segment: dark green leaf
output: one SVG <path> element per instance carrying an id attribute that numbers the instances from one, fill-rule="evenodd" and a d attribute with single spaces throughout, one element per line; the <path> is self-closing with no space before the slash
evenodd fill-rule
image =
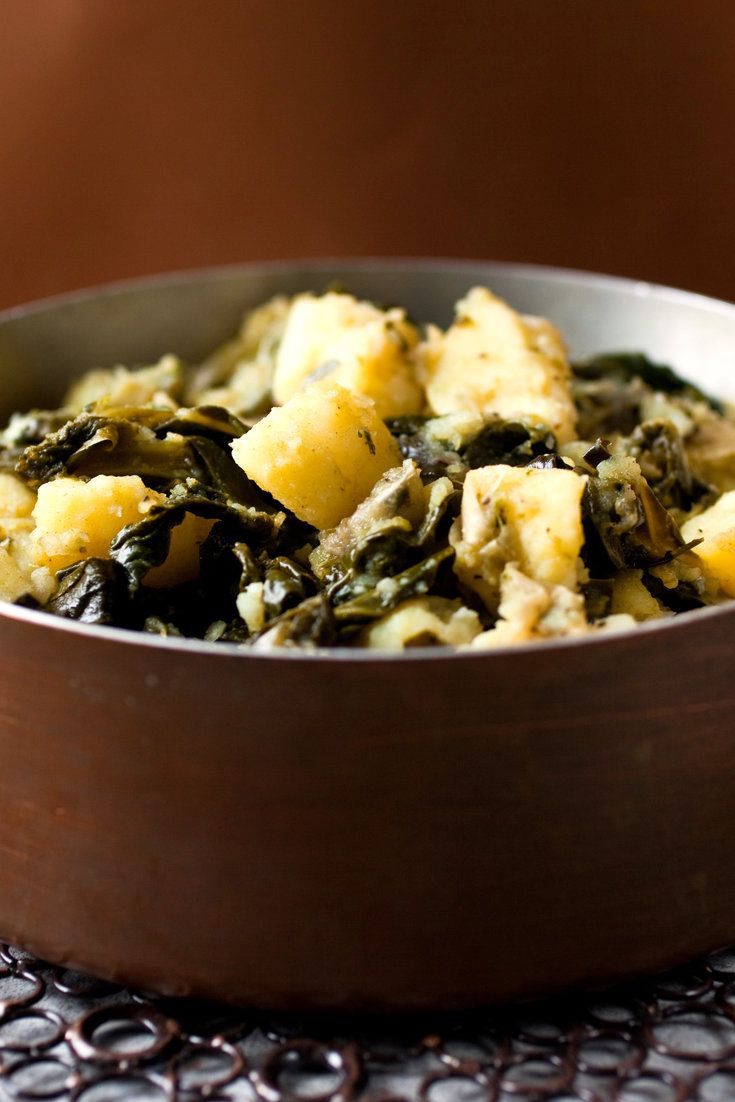
<path id="1" fill-rule="evenodd" d="M 418 415 L 390 419 L 385 423 L 395 438 L 404 458 L 415 462 L 420 471 L 423 481 L 429 482 L 445 475 L 458 482 L 462 481 L 468 468 L 457 451 L 453 450 L 446 441 L 436 439 L 425 429 L 431 419 Z"/>
<path id="2" fill-rule="evenodd" d="M 493 464 L 506 464 L 512 466 L 524 466 L 537 457 L 556 451 L 556 438 L 547 426 L 514 421 L 506 421 L 499 417 L 486 418 L 486 424 L 474 439 L 460 450 L 461 458 L 472 470 Z"/>
<path id="3" fill-rule="evenodd" d="M 138 474 L 146 481 L 157 480 L 166 485 L 200 472 L 190 448 L 182 438 L 172 437 L 164 441 L 157 439 L 151 425 L 161 418 L 161 412 L 143 409 L 137 419 L 83 412 L 37 443 L 26 448 L 20 456 L 16 466 L 17 473 L 35 485 L 63 475 L 93 476 L 99 474 L 119 475 Z"/>
<path id="4" fill-rule="evenodd" d="M 645 479 L 639 472 L 630 474 L 630 460 L 609 459 L 600 463 L 596 475 L 590 476 L 585 490 L 584 503 L 587 524 L 585 559 L 594 574 L 602 576 L 612 568 L 647 567 L 668 561 L 683 548 L 684 542 L 673 518 L 656 498 Z M 604 557 L 608 559 L 608 571 L 604 569 Z M 601 551 L 603 556 L 603 563 L 598 559 Z"/>
<path id="5" fill-rule="evenodd" d="M 482 427 L 459 445 L 440 436 L 441 430 L 451 431 L 444 420 L 415 416 L 391 419 L 386 423 L 394 435 L 405 458 L 412 459 L 421 470 L 424 481 L 431 481 L 445 474 L 458 483 L 463 480 L 467 470 L 500 463 L 516 466 L 526 465 L 536 457 L 556 451 L 556 439 L 547 426 L 508 420 L 492 415 L 483 419 Z"/>
<path id="6" fill-rule="evenodd" d="M 163 422 L 156 431 L 160 435 L 174 433 L 185 436 L 193 436 L 206 437 L 222 445 L 243 435 L 248 429 L 247 424 L 233 413 L 219 406 L 200 406 L 178 409 L 176 414 Z"/>
<path id="7" fill-rule="evenodd" d="M 236 418 L 207 409 L 190 411 L 191 418 L 180 417 L 172 420 L 167 411 L 142 408 L 107 411 L 102 415 L 84 411 L 38 443 L 26 448 L 17 460 L 16 469 L 21 476 L 35 485 L 62 475 L 90 478 L 100 474 L 115 476 L 138 475 L 151 487 L 165 491 L 188 479 L 193 479 L 224 497 L 245 504 L 264 507 L 268 499 L 247 477 L 233 459 L 229 442 L 241 428 Z M 166 429 L 174 423 L 187 428 L 187 436 Z M 204 434 L 196 435 L 196 429 L 204 429 Z"/>
<path id="8" fill-rule="evenodd" d="M 627 442 L 626 451 L 637 460 L 645 478 L 663 506 L 668 509 L 676 508 L 687 511 L 709 491 L 709 487 L 694 478 L 691 472 L 681 435 L 671 422 L 663 420 L 651 420 L 638 425 Z"/>
<path id="9" fill-rule="evenodd" d="M 425 595 L 437 584 L 441 568 L 449 565 L 454 557 L 454 550 L 450 547 L 446 547 L 400 573 L 384 577 L 370 589 L 334 606 L 334 615 L 339 625 L 362 623 L 375 619 L 409 598 Z"/>
<path id="10" fill-rule="evenodd" d="M 692 383 L 678 375 L 670 366 L 657 363 L 644 354 L 633 352 L 618 352 L 601 354 L 573 364 L 574 374 L 579 378 L 588 380 L 608 378 L 622 384 L 639 379 L 654 391 L 681 396 L 694 401 L 703 401 L 720 413 L 724 412 L 722 404 L 718 399 L 713 398 L 702 391 Z"/>
<path id="11" fill-rule="evenodd" d="M 254 641 L 255 649 L 266 649 L 271 647 L 294 646 L 318 647 L 331 646 L 336 640 L 336 630 L 333 612 L 323 593 L 309 598 L 285 612 L 269 625 Z"/>
<path id="12" fill-rule="evenodd" d="M 301 567 L 290 559 L 280 556 L 268 561 L 265 567 L 263 580 L 264 584 L 263 599 L 268 619 L 270 620 L 302 602 L 308 596 L 313 595 L 316 587 L 314 579 Z"/>
<path id="13" fill-rule="evenodd" d="M 121 566 L 112 560 L 89 558 L 59 572 L 59 590 L 46 606 L 49 611 L 57 615 L 86 623 L 114 625 L 124 625 L 129 616 L 130 609 L 127 573 Z"/>
<path id="14" fill-rule="evenodd" d="M 236 534 L 238 539 L 256 547 L 276 546 L 285 514 L 270 515 L 235 503 L 228 504 L 214 496 L 207 498 L 201 490 L 196 494 L 188 493 L 185 487 L 181 486 L 174 489 L 165 504 L 153 507 L 143 519 L 122 529 L 111 543 L 110 557 L 126 569 L 133 589 L 140 585 L 148 571 L 164 562 L 168 554 L 172 529 L 182 522 L 187 512 L 205 518 L 228 522 L 230 531 Z"/>
<path id="15" fill-rule="evenodd" d="M 616 433 L 631 434 L 641 419 L 642 403 L 655 392 L 663 393 L 685 402 L 705 402 L 718 412 L 723 412 L 722 404 L 704 393 L 691 383 L 681 378 L 667 366 L 655 363 L 640 353 L 603 354 L 573 364 L 573 393 L 578 412 L 578 436 L 583 440 Z"/>
<path id="16" fill-rule="evenodd" d="M 164 637 L 182 637 L 183 634 L 174 623 L 164 621 L 161 617 L 154 615 L 150 615 L 144 620 L 143 629 L 146 633 L 155 634 Z"/>
<path id="17" fill-rule="evenodd" d="M 33 410 L 27 413 L 14 413 L 5 429 L 0 435 L 0 470 L 14 470 L 18 460 L 27 447 L 39 444 L 50 433 L 58 432 L 67 421 L 70 415 L 68 410 L 62 408 L 58 410 Z"/>
<path id="18" fill-rule="evenodd" d="M 585 601 L 586 614 L 591 621 L 599 620 L 609 615 L 613 591 L 613 579 L 592 579 L 580 587 Z"/>

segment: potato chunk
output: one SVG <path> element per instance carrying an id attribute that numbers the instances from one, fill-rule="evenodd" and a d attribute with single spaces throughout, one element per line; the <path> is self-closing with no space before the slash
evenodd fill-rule
<path id="1" fill-rule="evenodd" d="M 136 369 L 119 366 L 109 369 L 92 370 L 76 380 L 66 394 L 64 404 L 71 410 L 78 411 L 91 404 L 100 404 L 106 407 L 144 405 L 148 403 L 176 408 L 183 387 L 183 368 L 179 359 L 172 355 L 165 355 L 153 366 Z"/>
<path id="2" fill-rule="evenodd" d="M 290 307 L 290 301 L 286 296 L 278 295 L 247 314 L 238 336 L 217 348 L 192 374 L 184 399 L 187 405 L 219 405 L 243 415 L 267 411 L 271 404 L 270 395 L 276 350 L 281 338 Z"/>
<path id="3" fill-rule="evenodd" d="M 310 555 L 310 563 L 315 575 L 323 581 L 339 562 L 347 559 L 353 549 L 371 532 L 375 532 L 385 523 L 395 528 L 395 520 L 402 519 L 408 531 L 418 528 L 425 515 L 430 491 L 422 484 L 419 469 L 412 460 L 405 460 L 401 467 L 391 467 L 378 479 L 365 499 L 333 529 L 321 532 L 319 544 Z"/>
<path id="4" fill-rule="evenodd" d="M 32 515 L 0 517 L 0 600 L 15 601 L 24 594 L 29 594 L 42 604 L 48 600 L 56 588 L 55 579 L 47 568 L 38 566 L 35 560 L 33 534 L 35 525 Z M 9 500 L 6 496 L 3 506 L 7 508 Z M 34 501 L 36 495 L 27 490 Z M 25 508 L 27 502 L 18 504 Z M 23 485 L 19 482 L 20 489 L 24 489 Z"/>
<path id="5" fill-rule="evenodd" d="M 166 588 L 194 580 L 200 576 L 200 551 L 215 522 L 213 519 L 201 517 L 191 513 L 185 513 L 182 522 L 172 529 L 168 555 L 162 564 L 149 570 L 143 578 L 144 585 L 154 588 Z"/>
<path id="6" fill-rule="evenodd" d="M 14 518 L 29 517 L 32 513 L 36 500 L 36 495 L 21 479 L 9 472 L 0 472 L 0 518 Z"/>
<path id="7" fill-rule="evenodd" d="M 108 557 L 111 541 L 121 528 L 139 520 L 161 496 L 149 490 L 138 476 L 117 476 L 99 475 L 88 481 L 64 476 L 40 486 L 33 514 L 37 524 L 33 537 L 37 564 L 57 571 L 87 557 Z"/>
<path id="8" fill-rule="evenodd" d="M 388 468 L 401 465 L 402 457 L 397 444 L 379 417 L 371 400 L 328 382 L 313 385 L 298 393 L 284 406 L 274 409 L 247 433 L 232 443 L 234 459 L 247 475 L 301 519 L 319 528 L 331 528 L 356 508 Z"/>
<path id="9" fill-rule="evenodd" d="M 115 476 L 99 475 L 88 481 L 72 478 L 60 478 L 41 486 L 33 514 L 37 526 L 30 536 L 34 565 L 44 566 L 54 573 L 84 558 L 108 558 L 112 541 L 123 527 L 141 520 L 151 507 L 164 501 L 163 495 L 149 489 L 138 476 Z M 213 524 L 213 520 L 186 513 L 181 523 L 172 528 L 169 551 L 164 563 L 148 571 L 142 581 L 155 588 L 168 587 L 195 579 L 199 573 L 199 551 Z"/>
<path id="10" fill-rule="evenodd" d="M 423 392 L 408 353 L 418 342 L 418 332 L 407 320 L 404 310 L 396 308 L 385 311 L 346 294 L 329 293 L 319 297 L 304 293 L 294 298 L 277 354 L 273 382 L 273 396 L 276 403 L 283 404 L 305 385 L 317 378 L 325 378 L 350 390 L 372 398 L 381 418 L 420 412 L 424 404 Z"/>
<path id="11" fill-rule="evenodd" d="M 0 545 L 0 600 L 12 602 L 31 591 L 31 585 L 29 575 L 23 571 L 7 547 Z"/>
<path id="12" fill-rule="evenodd" d="M 686 521 L 681 527 L 681 535 L 686 542 L 703 537 L 703 542 L 694 548 L 694 553 L 702 560 L 708 580 L 730 597 L 735 597 L 735 489 L 723 494 L 715 504 L 700 514 Z"/>
<path id="13" fill-rule="evenodd" d="M 528 577 L 510 563 L 503 568 L 500 581 L 499 619 L 494 627 L 475 637 L 471 643 L 472 649 L 482 650 L 558 637 L 582 636 L 588 634 L 590 629 L 586 619 L 583 596 L 562 585 L 545 585 Z"/>
<path id="14" fill-rule="evenodd" d="M 686 441 L 686 452 L 692 471 L 696 477 L 715 486 L 720 491 L 735 491 L 735 424 L 711 411 L 707 410 L 700 413 L 695 430 Z"/>
<path id="15" fill-rule="evenodd" d="M 360 644 L 366 647 L 385 650 L 400 651 L 410 647 L 438 645 L 443 646 L 457 646 L 467 644 L 481 632 L 480 618 L 474 610 L 461 606 L 460 602 L 436 596 L 409 599 L 365 629 L 360 636 Z"/>
<path id="16" fill-rule="evenodd" d="M 484 288 L 475 287 L 457 305 L 457 319 L 445 334 L 433 327 L 424 350 L 424 365 L 428 403 L 436 414 L 446 414 L 461 410 L 541 423 L 549 426 L 561 444 L 575 438 L 576 413 L 571 393 L 571 374 L 561 336 L 551 323 L 544 319 L 520 315 Z"/>
<path id="17" fill-rule="evenodd" d="M 481 596 L 489 608 L 496 609 L 499 600 L 501 576 L 506 563 L 513 563 L 527 577 L 546 586 L 563 586 L 575 591 L 579 578 L 579 557 L 583 542 L 581 504 L 586 478 L 571 470 L 520 468 L 499 464 L 470 471 L 465 479 L 461 514 L 449 535 L 456 552 L 455 570 L 462 582 Z"/>
<path id="18" fill-rule="evenodd" d="M 643 571 L 639 569 L 625 569 L 618 572 L 613 579 L 613 587 L 610 611 L 611 615 L 628 614 L 639 622 L 660 618 L 664 615 L 664 610 L 655 597 L 651 595 L 642 582 Z"/>

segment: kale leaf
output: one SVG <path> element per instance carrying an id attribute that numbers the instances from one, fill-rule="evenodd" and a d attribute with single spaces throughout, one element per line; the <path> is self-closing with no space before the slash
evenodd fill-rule
<path id="1" fill-rule="evenodd" d="M 678 375 L 670 366 L 654 362 L 643 353 L 619 352 L 598 355 L 573 363 L 573 372 L 579 378 L 588 380 L 605 378 L 613 380 L 620 385 L 638 378 L 653 390 L 686 398 L 698 402 L 704 402 L 719 413 L 724 413 L 723 403 L 704 392 L 692 383 Z"/>
<path id="2" fill-rule="evenodd" d="M 539 457 L 555 452 L 557 447 L 555 435 L 546 426 L 518 421 L 506 421 L 499 417 L 486 418 L 486 423 L 480 432 L 460 450 L 460 456 L 471 470 L 494 464 L 506 464 L 512 466 L 526 466 Z"/>
<path id="3" fill-rule="evenodd" d="M 539 456 L 556 451 L 556 438 L 547 426 L 518 420 L 507 420 L 495 415 L 455 418 L 451 416 L 444 418 L 435 418 L 416 416 L 395 418 L 388 421 L 387 426 L 396 438 L 404 458 L 412 459 L 420 469 L 424 481 L 432 481 L 444 474 L 458 483 L 462 482 L 468 470 L 499 463 L 523 467 Z"/>
<path id="4" fill-rule="evenodd" d="M 138 475 L 153 488 L 165 492 L 185 480 L 193 479 L 224 497 L 255 506 L 265 506 L 266 498 L 234 461 L 229 446 L 230 440 L 245 430 L 240 420 L 213 407 L 182 411 L 173 419 L 170 411 L 139 407 L 108 410 L 101 414 L 85 410 L 21 452 L 15 464 L 15 471 L 33 486 L 63 475 L 90 478 L 100 474 L 117 476 Z"/>
<path id="5" fill-rule="evenodd" d="M 668 366 L 656 363 L 642 353 L 612 353 L 598 355 L 573 364 L 573 394 L 578 413 L 578 434 L 581 439 L 590 439 L 614 433 L 631 434 L 641 419 L 641 409 L 645 400 L 656 391 L 688 402 L 705 403 L 718 413 L 725 412 L 722 403 L 706 394 L 689 381 L 683 379 Z"/>
<path id="6" fill-rule="evenodd" d="M 128 577 L 125 570 L 117 563 L 108 559 L 88 558 L 59 572 L 59 588 L 46 606 L 47 610 L 59 616 L 87 623 L 124 626 L 130 618 L 131 609 L 129 602 Z"/>
<path id="7" fill-rule="evenodd" d="M 681 435 L 677 429 L 670 421 L 658 419 L 643 422 L 635 428 L 629 440 L 625 442 L 625 450 L 637 461 L 646 480 L 660 502 L 667 509 L 679 509 L 688 512 L 702 497 L 710 492 L 710 488 L 692 475 Z"/>
<path id="8" fill-rule="evenodd" d="M 426 595 L 430 590 L 435 592 L 444 570 L 454 560 L 454 549 L 448 546 L 433 553 L 421 561 L 396 574 L 385 574 L 371 586 L 362 589 L 357 584 L 339 589 L 330 594 L 334 602 L 334 616 L 339 626 L 356 626 L 377 618 L 409 598 Z"/>
<path id="9" fill-rule="evenodd" d="M 333 645 L 338 640 L 333 610 L 324 594 L 318 594 L 303 601 L 295 607 L 289 609 L 272 622 L 267 627 L 251 644 L 256 649 L 266 649 L 285 646 L 320 647 Z"/>
<path id="10" fill-rule="evenodd" d="M 218 521 L 228 520 L 230 531 L 236 533 L 239 540 L 262 547 L 277 546 L 279 533 L 286 519 L 286 513 L 270 514 L 232 502 L 228 503 L 214 495 L 208 496 L 200 489 L 196 492 L 191 492 L 183 484 L 174 489 L 164 504 L 155 506 L 138 522 L 124 527 L 113 539 L 109 555 L 126 570 L 133 590 L 139 586 L 149 570 L 162 564 L 168 555 L 172 529 L 182 522 L 186 513 Z"/>
<path id="11" fill-rule="evenodd" d="M 685 544 L 674 518 L 659 501 L 643 475 L 637 462 L 631 456 L 610 456 L 602 439 L 584 457 L 596 469 L 588 479 L 583 499 L 585 538 L 583 557 L 592 577 L 602 579 L 615 570 L 626 568 L 642 568 L 644 572 L 677 561 L 698 592 L 703 591 L 703 577 L 696 556 L 689 555 L 690 545 Z M 670 579 L 674 588 L 679 582 L 675 576 Z"/>

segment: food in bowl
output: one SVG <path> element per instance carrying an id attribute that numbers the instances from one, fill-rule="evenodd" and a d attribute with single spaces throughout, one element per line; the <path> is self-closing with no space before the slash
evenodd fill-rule
<path id="1" fill-rule="evenodd" d="M 398 650 L 419 645 L 481 649 L 624 629 L 735 597 L 735 426 L 723 406 L 663 366 L 635 353 L 601 355 L 570 365 L 561 335 L 550 320 L 521 315 L 485 287 L 474 287 L 458 303 L 450 327 L 420 326 L 400 307 L 383 308 L 341 291 L 276 297 L 248 314 L 238 335 L 198 365 L 188 366 L 169 354 L 151 367 L 89 371 L 70 388 L 61 408 L 14 415 L 0 437 L 0 597 L 84 622 L 235 643 L 254 648 L 347 646 Z"/>

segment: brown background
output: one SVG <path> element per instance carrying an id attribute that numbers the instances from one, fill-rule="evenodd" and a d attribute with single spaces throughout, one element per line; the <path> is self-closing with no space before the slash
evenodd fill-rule
<path id="1" fill-rule="evenodd" d="M 254 258 L 374 254 L 458 255 L 560 264 L 649 278 L 735 299 L 735 175 L 732 168 L 735 107 L 735 4 L 728 0 L 530 0 L 508 3 L 309 0 L 0 0 L 0 306 L 105 280 L 170 269 Z"/>

